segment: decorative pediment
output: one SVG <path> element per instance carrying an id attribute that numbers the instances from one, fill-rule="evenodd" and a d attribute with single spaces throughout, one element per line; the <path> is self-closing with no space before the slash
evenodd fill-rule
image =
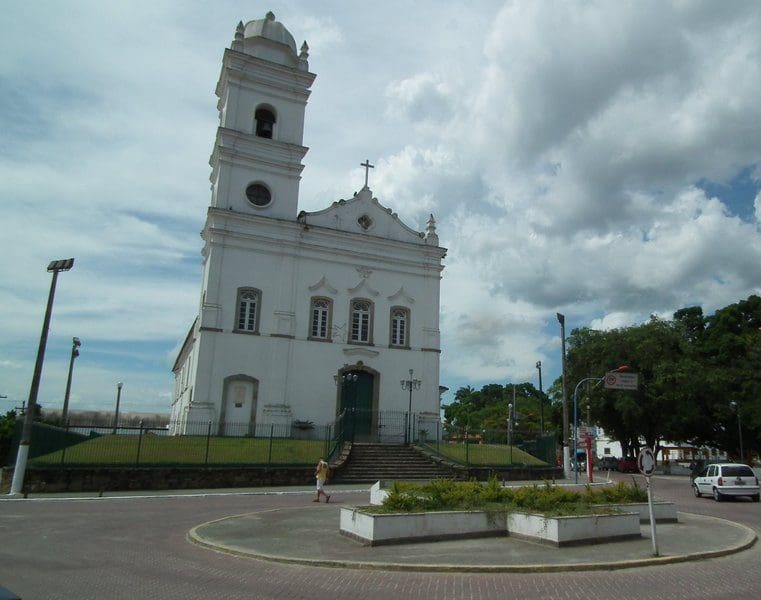
<path id="1" fill-rule="evenodd" d="M 395 303 L 400 299 L 405 301 L 410 304 L 413 304 L 416 300 L 412 297 L 405 291 L 402 285 L 396 293 L 392 295 L 387 297 L 388 301 Z"/>
<path id="2" fill-rule="evenodd" d="M 325 209 L 314 212 L 302 212 L 299 216 L 299 221 L 303 224 L 309 226 L 318 226 L 346 232 L 408 243 L 427 244 L 431 242 L 424 239 L 425 232 L 416 231 L 405 224 L 400 220 L 398 214 L 380 204 L 377 198 L 373 197 L 370 189 L 365 187 L 348 200 L 342 199 L 335 202 Z"/>
<path id="3" fill-rule="evenodd" d="M 334 295 L 338 294 L 338 290 L 329 284 L 325 275 L 316 283 L 313 285 L 307 287 L 313 293 L 321 289 L 323 289 L 330 293 Z"/>
<path id="4" fill-rule="evenodd" d="M 363 290 L 368 294 L 374 297 L 378 297 L 379 292 L 371 287 L 365 278 L 362 278 L 358 285 L 352 288 L 348 288 L 348 292 L 353 295 L 358 295 L 358 291 L 359 292 Z"/>

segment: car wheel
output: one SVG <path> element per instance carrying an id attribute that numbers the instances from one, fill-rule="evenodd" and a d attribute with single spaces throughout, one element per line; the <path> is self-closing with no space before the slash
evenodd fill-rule
<path id="1" fill-rule="evenodd" d="M 755 495 L 751 497 L 754 502 L 759 502 L 761 496 L 758 494 Z"/>
<path id="2" fill-rule="evenodd" d="M 722 494 L 714 487 L 713 490 L 713 497 L 716 502 L 722 502 L 724 498 Z"/>
<path id="3" fill-rule="evenodd" d="M 693 484 L 693 489 L 695 497 L 699 498 L 703 496 L 702 495 L 698 488 L 697 484 Z"/>

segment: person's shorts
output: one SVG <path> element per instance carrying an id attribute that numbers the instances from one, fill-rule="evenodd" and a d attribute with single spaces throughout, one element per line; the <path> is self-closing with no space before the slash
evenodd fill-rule
<path id="1" fill-rule="evenodd" d="M 317 490 L 322 490 L 324 485 L 324 483 L 325 481 L 321 479 L 317 479 L 316 482 Z"/>

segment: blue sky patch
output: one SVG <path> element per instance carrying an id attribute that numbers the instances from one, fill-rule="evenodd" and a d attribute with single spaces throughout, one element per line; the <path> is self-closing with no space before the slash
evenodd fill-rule
<path id="1" fill-rule="evenodd" d="M 711 181 L 707 179 L 702 179 L 695 184 L 710 196 L 719 198 L 727 207 L 731 214 L 738 217 L 746 222 L 752 222 L 754 218 L 754 199 L 761 189 L 761 179 L 756 172 L 756 165 L 749 165 L 742 168 L 737 175 L 728 182 L 724 183 Z"/>

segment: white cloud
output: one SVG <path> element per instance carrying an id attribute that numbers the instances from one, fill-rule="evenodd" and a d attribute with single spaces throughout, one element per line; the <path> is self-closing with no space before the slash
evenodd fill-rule
<path id="1" fill-rule="evenodd" d="M 316 211 L 362 187 L 364 158 L 376 165 L 369 178 L 375 196 L 410 225 L 422 229 L 430 212 L 436 215 L 441 243 L 449 249 L 442 284 L 442 380 L 480 383 L 535 377 L 534 361 L 542 359 L 548 383 L 559 370 L 556 311 L 564 312 L 572 326 L 619 327 L 698 303 L 707 312 L 761 291 L 761 192 L 754 197 L 755 222 L 745 222 L 695 186 L 701 179 L 728 183 L 742 168 L 761 164 L 761 4 L 673 2 L 606 3 L 525 1 L 470 3 L 422 1 L 347 5 L 315 11 L 310 2 L 275 2 L 271 8 L 298 40 L 310 43 L 310 67 L 318 76 L 307 108 L 305 144 L 309 146 L 299 208 Z M 43 271 L 49 259 L 76 256 L 76 268 L 60 277 L 49 350 L 50 402 L 58 395 L 71 335 L 79 335 L 104 359 L 93 367 L 81 367 L 77 402 L 96 405 L 118 377 L 167 410 L 168 366 L 195 313 L 200 285 L 200 231 L 209 199 L 208 164 L 216 123 L 214 88 L 223 46 L 230 44 L 237 21 L 263 17 L 244 2 L 205 4 L 135 2 L 119 4 L 81 1 L 66 3 L 15 3 L 7 9 L 0 44 L 0 168 L 4 261 L 0 263 L 1 349 L 0 376 L 13 393 L 24 397 L 50 277 Z M 126 353 L 118 365 L 109 358 L 118 346 Z"/>

